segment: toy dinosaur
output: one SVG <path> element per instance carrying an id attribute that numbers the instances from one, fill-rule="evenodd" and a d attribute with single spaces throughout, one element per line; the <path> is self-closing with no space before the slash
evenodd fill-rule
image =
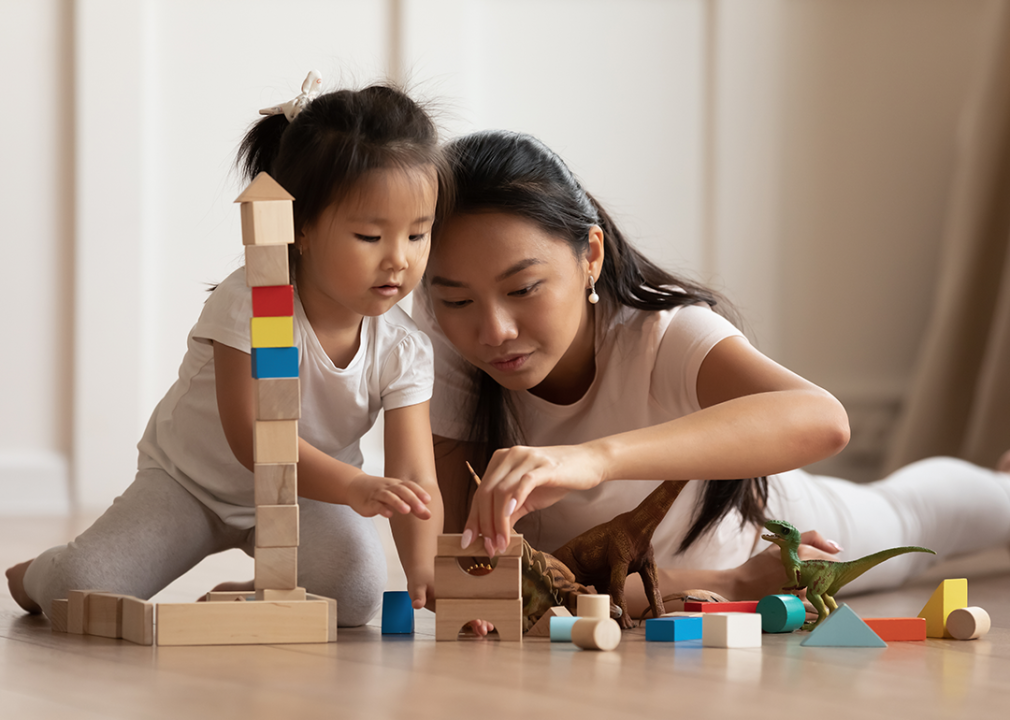
<path id="1" fill-rule="evenodd" d="M 798 553 L 801 542 L 800 532 L 792 525 L 784 521 L 770 520 L 763 525 L 770 533 L 761 537 L 780 547 L 781 557 L 789 583 L 783 587 L 782 591 L 797 591 L 806 588 L 806 596 L 818 613 L 817 621 L 807 621 L 801 629 L 812 630 L 838 608 L 833 597 L 841 588 L 881 562 L 899 555 L 912 552 L 936 553 L 932 550 L 916 546 L 905 546 L 888 549 L 852 561 L 838 562 L 826 560 L 800 560 Z"/>
<path id="2" fill-rule="evenodd" d="M 635 624 L 628 611 L 624 594 L 624 587 L 627 576 L 633 573 L 639 573 L 654 617 L 658 617 L 665 612 L 651 540 L 655 530 L 685 486 L 688 481 L 664 481 L 634 509 L 588 530 L 552 553 L 555 558 L 571 570 L 576 580 L 585 585 L 593 585 L 599 593 L 609 593 L 613 603 L 623 611 L 618 621 L 625 630 Z"/>

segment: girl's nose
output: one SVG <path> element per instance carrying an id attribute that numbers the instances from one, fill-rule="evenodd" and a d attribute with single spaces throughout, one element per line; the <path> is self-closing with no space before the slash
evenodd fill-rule
<path id="1" fill-rule="evenodd" d="M 478 330 L 478 338 L 481 343 L 490 347 L 496 347 L 507 341 L 517 337 L 517 326 L 514 319 L 506 309 L 499 307 L 491 307 L 480 320 L 480 326 Z"/>
<path id="2" fill-rule="evenodd" d="M 395 240 L 390 243 L 384 258 L 384 264 L 386 268 L 399 271 L 405 269 L 408 265 L 407 253 L 409 240 Z"/>

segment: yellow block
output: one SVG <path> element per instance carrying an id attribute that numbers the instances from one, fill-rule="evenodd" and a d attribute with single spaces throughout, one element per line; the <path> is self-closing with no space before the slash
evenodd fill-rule
<path id="1" fill-rule="evenodd" d="M 967 579 L 948 579 L 941 582 L 917 617 L 926 618 L 927 626 L 927 637 L 938 638 L 952 638 L 946 629 L 946 621 L 948 616 L 953 610 L 967 607 Z"/>
<path id="2" fill-rule="evenodd" d="M 293 317 L 252 317 L 251 322 L 251 345 L 255 348 L 291 347 L 294 343 L 293 338 Z"/>

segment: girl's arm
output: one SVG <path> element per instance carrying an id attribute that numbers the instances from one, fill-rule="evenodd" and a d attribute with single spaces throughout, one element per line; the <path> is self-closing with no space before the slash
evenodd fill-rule
<path id="1" fill-rule="evenodd" d="M 390 524 L 400 560 L 408 581 L 408 590 L 415 608 L 421 608 L 434 598 L 434 561 L 437 535 L 442 532 L 443 518 L 442 502 L 437 482 L 429 419 L 428 401 L 419 404 L 386 411 L 384 421 L 385 471 L 389 476 L 411 481 L 424 490 L 430 498 L 428 505 L 429 517 L 425 519 L 409 515 L 402 515 L 391 518 Z"/>
<path id="2" fill-rule="evenodd" d="M 431 499 L 426 491 L 408 479 L 395 477 L 385 478 L 368 475 L 356 467 L 334 459 L 299 437 L 298 490 L 300 496 L 315 500 L 347 505 L 363 516 L 404 514 L 411 513 L 420 518 L 427 518 L 432 515 L 426 505 Z M 214 348 L 215 382 L 219 413 L 226 438 L 237 460 L 249 470 L 253 470 L 254 380 L 251 375 L 251 360 L 249 354 L 215 341 Z"/>
<path id="3" fill-rule="evenodd" d="M 837 453 L 848 442 L 848 419 L 842 406 L 832 395 L 764 356 L 742 338 L 730 337 L 717 344 L 707 355 L 700 368 L 696 387 L 701 411 L 658 425 L 602 438 L 579 445 L 550 447 L 518 447 L 496 452 L 478 490 L 464 530 L 496 538 L 498 549 L 506 546 L 512 522 L 527 513 L 552 504 L 571 489 L 588 489 L 602 482 L 623 478 L 650 479 L 733 479 L 769 475 L 800 467 Z"/>

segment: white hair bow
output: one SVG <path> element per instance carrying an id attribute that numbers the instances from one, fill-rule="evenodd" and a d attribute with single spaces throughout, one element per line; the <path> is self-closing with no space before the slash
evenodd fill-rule
<path id="1" fill-rule="evenodd" d="M 313 98 L 321 92 L 322 78 L 318 71 L 312 70 L 308 74 L 301 87 L 301 94 L 286 103 L 259 110 L 260 115 L 271 115 L 284 114 L 289 122 L 293 121 L 297 116 Z"/>

